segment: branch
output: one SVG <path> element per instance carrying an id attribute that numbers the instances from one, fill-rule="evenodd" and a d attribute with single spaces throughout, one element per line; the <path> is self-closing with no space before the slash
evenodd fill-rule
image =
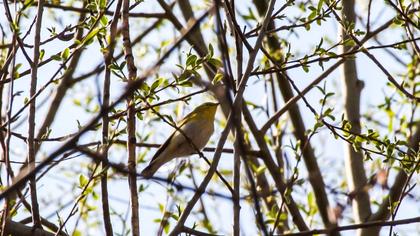
<path id="1" fill-rule="evenodd" d="M 69 11 L 81 13 L 91 13 L 95 14 L 98 13 L 97 11 L 85 8 L 81 8 L 70 6 L 66 6 L 53 4 L 49 3 L 45 3 L 44 6 L 48 8 L 59 9 L 65 11 Z M 129 13 L 129 17 L 132 18 L 158 18 L 162 19 L 163 18 L 167 18 L 166 14 L 164 13 Z M 106 16 L 107 15 L 111 16 L 115 15 L 115 12 L 107 10 L 104 12 Z M 36 2 L 32 3 L 36 5 Z"/>
<path id="2" fill-rule="evenodd" d="M 397 175 L 393 184 L 392 185 L 388 194 L 383 200 L 378 209 L 369 219 L 371 221 L 388 219 L 391 213 L 390 203 L 391 204 L 399 200 L 406 182 L 409 176 L 407 174 L 404 170 L 400 170 Z M 420 124 L 418 124 L 415 132 L 413 136 L 410 141 L 410 147 L 413 151 L 412 152 L 413 154 L 419 152 L 420 134 Z"/>
<path id="3" fill-rule="evenodd" d="M 301 97 L 300 95 L 296 95 L 296 96 L 288 100 L 284 106 L 271 117 L 269 119 L 262 127 L 260 131 L 265 134 L 272 125 L 287 111 L 292 104 L 296 103 Z M 342 58 L 331 66 L 309 85 L 304 89 L 300 92 L 304 95 L 308 92 L 337 68 L 347 59 Z M 393 23 L 393 19 L 386 22 L 375 30 L 368 33 L 366 35 L 360 42 L 363 44 L 384 30 L 388 29 L 391 24 Z M 354 52 L 361 49 L 356 45 L 348 52 Z M 291 68 L 286 68 L 289 69 Z"/>
<path id="4" fill-rule="evenodd" d="M 33 58 L 33 62 L 31 70 L 30 97 L 34 97 L 36 92 L 38 75 L 38 64 L 40 56 L 40 40 L 42 23 L 43 9 L 44 0 L 40 0 L 38 3 L 38 7 L 37 11 L 34 41 Z M 34 140 L 35 132 L 35 123 L 36 103 L 36 99 L 33 99 L 29 105 L 28 128 L 28 156 L 27 161 L 29 166 L 33 167 L 35 164 L 35 144 Z M 35 176 L 30 179 L 31 206 L 32 220 L 35 228 L 42 228 L 41 223 L 41 219 L 39 211 L 39 205 L 37 197 L 36 177 Z"/>
<path id="5" fill-rule="evenodd" d="M 420 217 L 413 217 L 415 218 L 410 218 L 401 220 L 389 221 L 373 221 L 365 223 L 349 225 L 346 226 L 336 227 L 329 229 L 321 229 L 306 231 L 303 232 L 284 234 L 278 236 L 305 236 L 307 235 L 328 234 L 333 231 L 346 231 L 360 229 L 375 227 L 392 226 L 398 225 L 402 225 L 420 222 Z"/>
<path id="6" fill-rule="evenodd" d="M 135 172 L 136 168 L 136 149 L 135 145 L 136 141 L 136 128 L 135 101 L 134 94 L 131 94 L 126 97 L 127 109 L 127 136 L 128 140 L 127 144 L 128 162 L 128 170 L 131 172 Z M 130 36 L 129 13 L 129 4 L 130 0 L 123 0 L 122 13 L 122 25 L 123 45 L 125 53 L 125 59 L 127 63 L 128 73 L 128 84 L 134 83 L 137 78 L 137 69 L 134 63 L 134 58 L 132 52 L 132 46 Z M 137 184 L 137 177 L 133 174 L 128 175 L 128 181 L 130 194 L 131 214 L 131 229 L 133 236 L 140 236 L 138 195 Z M 141 81 L 139 87 L 143 84 Z"/>
<path id="7" fill-rule="evenodd" d="M 120 15 L 122 0 L 118 0 L 116 5 L 114 15 L 110 27 L 109 43 L 106 51 L 104 54 L 105 67 L 105 71 L 103 87 L 103 100 L 102 109 L 107 110 L 109 106 L 110 102 L 111 73 L 110 67 L 112 63 L 113 56 L 116 43 L 117 32 L 118 22 Z M 104 222 L 105 232 L 107 236 L 112 236 L 113 232 L 111 220 L 110 215 L 108 193 L 108 168 L 106 164 L 102 161 L 101 187 L 101 191 L 103 218 Z M 108 161 L 109 139 L 109 121 L 110 119 L 108 113 L 103 115 L 102 122 L 102 132 L 101 151 L 104 159 Z"/>
<path id="8" fill-rule="evenodd" d="M 410 99 L 415 101 L 418 102 L 420 101 L 420 97 L 418 97 L 414 94 L 412 94 L 405 89 L 403 85 L 404 84 L 399 84 L 389 71 L 382 65 L 376 57 L 367 50 L 363 48 L 363 43 L 362 41 L 357 39 L 352 33 L 347 32 L 348 36 L 355 42 L 357 46 L 363 49 L 362 51 L 387 77 L 388 81 L 392 83 L 395 87 Z M 345 32 L 347 29 L 345 24 L 337 13 L 333 10 L 333 13 L 337 20 L 342 26 Z"/>
<path id="9" fill-rule="evenodd" d="M 287 196 L 287 201 L 285 194 L 288 188 L 288 187 L 281 177 L 282 177 L 280 170 L 275 163 L 270 155 L 270 152 L 266 142 L 265 143 L 264 135 L 260 132 L 259 132 L 255 123 L 248 108 L 244 105 L 243 111 L 244 117 L 261 151 L 263 160 L 265 165 L 270 173 L 276 185 L 276 187 L 281 194 L 283 204 L 286 204 L 287 208 L 289 212 L 292 216 L 292 220 L 299 230 L 303 231 L 309 229 L 300 213 L 298 206 L 291 195 Z M 279 211 L 281 208 L 279 206 Z"/>
<path id="10" fill-rule="evenodd" d="M 77 147 L 77 142 L 85 133 L 94 128 L 97 123 L 105 114 L 109 112 L 129 96 L 133 94 L 140 85 L 155 71 L 158 66 L 162 64 L 164 60 L 168 58 L 175 49 L 183 42 L 193 29 L 199 25 L 205 17 L 209 14 L 210 9 L 202 14 L 191 26 L 191 27 L 184 31 L 183 35 L 177 39 L 177 40 L 150 68 L 145 71 L 141 77 L 129 84 L 120 96 L 116 98 L 114 102 L 109 106 L 108 110 L 102 109 L 82 128 L 71 138 L 60 147 L 54 151 L 47 157 L 41 161 L 38 165 L 33 168 L 27 168 L 19 173 L 20 174 L 13 179 L 13 184 L 3 189 L 0 194 L 0 200 L 14 193 L 14 191 L 22 186 L 33 176 L 51 163 L 60 155 L 70 149 Z"/>
<path id="11" fill-rule="evenodd" d="M 55 236 L 55 234 L 44 230 L 39 228 L 35 229 L 33 227 L 29 226 L 10 220 L 9 219 L 6 223 L 5 231 L 5 235 L 20 236 Z"/>
<path id="12" fill-rule="evenodd" d="M 216 172 L 217 166 L 221 156 L 221 151 L 229 133 L 232 125 L 233 120 L 232 109 L 228 117 L 226 126 L 222 133 L 218 143 L 216 151 L 213 158 L 213 162 L 207 174 L 201 184 L 199 188 L 200 192 L 197 192 L 188 203 L 177 223 L 170 235 L 176 235 L 181 232 L 183 226 L 194 206 L 199 199 L 202 193 L 199 193 L 205 190 L 215 172 Z M 250 54 L 247 66 L 238 86 L 237 94 L 235 96 L 232 107 L 236 107 L 242 104 L 242 97 L 245 90 L 248 79 L 253 68 L 253 64 L 255 60 L 262 43 L 268 23 L 269 23 L 274 6 L 275 0 L 271 0 L 262 24 L 261 31 L 257 39 L 254 47 Z"/>
<path id="13" fill-rule="evenodd" d="M 330 221 L 330 217 L 328 215 L 328 211 L 330 207 L 326 191 L 325 190 L 325 184 L 313 149 L 306 134 L 306 128 L 297 103 L 293 103 L 288 108 L 290 119 L 294 128 L 294 134 L 297 140 L 300 140 L 302 153 L 306 168 L 309 174 L 308 177 L 309 181 L 314 193 L 317 207 L 323 222 L 326 227 L 330 227 L 336 223 Z M 279 88 L 285 101 L 293 98 L 293 92 L 290 81 L 288 81 L 286 72 L 281 73 L 276 73 Z M 277 38 L 270 34 L 267 38 L 268 42 L 267 43 L 272 52 L 276 52 L 281 51 L 281 47 Z M 276 60 L 271 54 L 263 50 L 264 53 L 277 68 L 282 69 L 279 64 L 280 60 Z M 261 9 L 264 7 L 261 1 L 255 1 L 254 3 Z M 275 29 L 274 22 L 269 26 L 273 29 Z M 288 3 L 285 3 L 283 6 L 284 9 Z M 263 135 L 266 132 L 262 132 Z"/>
<path id="14" fill-rule="evenodd" d="M 362 153 L 356 151 L 350 143 L 345 145 L 345 166 L 349 191 L 352 192 L 357 191 L 357 193 L 352 200 L 353 204 L 353 213 L 356 223 L 364 222 L 371 214 L 371 210 L 369 193 L 366 190 L 360 191 L 367 183 L 367 179 L 364 164 L 364 158 Z M 360 115 L 360 102 L 361 92 L 364 85 L 363 81 L 358 80 L 357 73 L 356 63 L 355 59 L 347 59 L 341 68 L 341 75 L 343 82 L 343 87 L 345 114 L 346 118 L 352 126 L 351 132 L 359 134 L 361 132 Z M 346 26 L 351 24 L 355 24 L 356 19 L 355 15 L 354 6 L 355 2 L 351 0 L 349 1 L 344 1 L 341 13 L 342 17 L 346 22 L 338 20 L 342 26 L 340 34 L 343 42 L 351 37 Z M 344 53 L 351 50 L 351 46 L 340 45 L 340 50 Z"/>

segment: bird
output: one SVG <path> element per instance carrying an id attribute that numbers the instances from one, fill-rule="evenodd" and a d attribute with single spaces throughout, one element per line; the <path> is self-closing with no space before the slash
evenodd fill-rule
<path id="1" fill-rule="evenodd" d="M 148 166 L 139 174 L 145 179 L 149 179 L 152 178 L 156 171 L 162 166 L 168 162 L 176 158 L 183 157 L 191 155 L 204 148 L 214 131 L 214 124 L 216 111 L 219 103 L 207 102 L 196 107 L 193 111 L 188 114 L 179 122 L 177 128 L 158 149 L 151 160 Z M 189 138 L 185 138 L 186 135 Z"/>

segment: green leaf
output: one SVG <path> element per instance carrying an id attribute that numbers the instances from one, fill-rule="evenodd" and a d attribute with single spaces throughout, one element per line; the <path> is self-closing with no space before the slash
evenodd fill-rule
<path id="1" fill-rule="evenodd" d="M 71 49 L 67 48 L 66 49 L 62 51 L 61 56 L 61 58 L 65 60 L 68 59 L 68 58 L 70 54 L 70 50 Z"/>
<path id="2" fill-rule="evenodd" d="M 304 72 L 308 73 L 309 71 L 309 66 L 305 64 L 306 65 L 302 65 L 302 70 L 303 68 Z"/>
<path id="3" fill-rule="evenodd" d="M 41 62 L 45 54 L 45 50 L 43 49 L 39 51 L 41 52 L 40 53 L 39 59 Z"/>
<path id="4" fill-rule="evenodd" d="M 96 28 L 94 29 L 83 39 L 82 44 L 89 44 L 93 38 L 97 35 L 100 30 L 100 28 Z"/>
<path id="5" fill-rule="evenodd" d="M 141 112 L 137 112 L 136 115 L 139 120 L 143 120 L 144 119 L 142 113 Z"/>
<path id="6" fill-rule="evenodd" d="M 329 117 L 331 114 L 333 110 L 332 108 L 327 108 L 324 113 L 324 114 L 322 115 L 327 116 Z"/>
<path id="7" fill-rule="evenodd" d="M 223 66 L 223 63 L 218 59 L 214 58 L 210 58 L 208 61 L 210 64 L 217 68 L 219 68 Z"/>
<path id="8" fill-rule="evenodd" d="M 324 94 L 326 93 L 324 88 L 320 86 L 316 85 L 315 88 L 318 88 L 316 89 L 320 90 L 321 93 Z"/>
<path id="9" fill-rule="evenodd" d="M 312 26 L 308 23 L 304 23 L 306 24 L 304 26 L 307 31 L 309 31 L 311 27 Z"/>
<path id="10" fill-rule="evenodd" d="M 138 192 L 140 193 L 145 191 L 147 188 L 144 184 L 140 184 L 138 188 Z"/>
<path id="11" fill-rule="evenodd" d="M 318 129 L 322 127 L 323 127 L 324 124 L 321 122 L 317 122 L 314 126 L 314 132 Z"/>
<path id="12" fill-rule="evenodd" d="M 92 196 L 94 200 L 99 200 L 99 195 L 94 191 L 92 191 Z"/>
<path id="13" fill-rule="evenodd" d="M 170 229 L 170 225 L 169 222 L 165 222 L 164 229 L 165 234 L 168 234 Z"/>
<path id="14" fill-rule="evenodd" d="M 160 79 L 158 79 L 154 81 L 150 88 L 151 91 L 153 91 L 162 84 L 163 81 Z"/>
<path id="15" fill-rule="evenodd" d="M 264 165 L 260 166 L 256 169 L 255 173 L 257 177 L 258 176 L 263 173 L 264 173 L 265 169 L 266 171 L 266 166 L 262 166 Z"/>
<path id="16" fill-rule="evenodd" d="M 81 102 L 80 99 L 76 99 L 78 98 L 74 99 L 73 98 L 73 103 L 77 106 L 81 106 Z"/>
<path id="17" fill-rule="evenodd" d="M 209 55 L 208 53 L 209 58 L 212 58 L 214 54 L 214 49 L 212 45 L 213 44 L 209 44 Z"/>
<path id="18" fill-rule="evenodd" d="M 356 44 L 353 39 L 348 39 L 344 41 L 343 44 L 344 46 L 351 47 L 356 45 Z"/>
<path id="19" fill-rule="evenodd" d="M 317 13 L 316 9 L 312 9 L 312 11 L 310 15 L 308 16 L 308 20 L 313 20 L 316 16 L 317 18 Z"/>
<path id="20" fill-rule="evenodd" d="M 80 174 L 79 177 L 79 187 L 85 187 L 88 182 L 88 181 L 87 177 L 82 174 Z"/>
<path id="21" fill-rule="evenodd" d="M 62 59 L 60 55 L 54 54 L 56 55 L 52 55 L 51 58 L 52 60 L 61 61 Z"/>
<path id="22" fill-rule="evenodd" d="M 309 67 L 307 63 L 308 59 L 308 57 L 306 54 L 305 57 L 303 59 L 299 60 L 299 62 L 302 67 L 302 68 L 305 72 L 309 72 Z"/>
<path id="23" fill-rule="evenodd" d="M 121 70 L 125 67 L 127 62 L 125 61 L 123 61 L 119 66 L 120 71 Z"/>
<path id="24" fill-rule="evenodd" d="M 150 88 L 146 82 L 145 82 L 141 84 L 140 89 L 142 91 L 146 93 L 149 93 L 150 89 Z"/>
<path id="25" fill-rule="evenodd" d="M 399 26 L 401 26 L 406 22 L 402 20 L 398 17 L 395 17 L 393 21 L 393 24 L 395 24 Z"/>
<path id="26" fill-rule="evenodd" d="M 103 26 L 107 26 L 109 21 L 108 20 L 108 19 L 105 15 L 101 17 L 100 20 L 100 21 Z"/>
<path id="27" fill-rule="evenodd" d="M 327 55 L 330 57 L 334 57 L 332 58 L 337 57 L 337 54 L 333 52 L 327 52 Z"/>
<path id="28" fill-rule="evenodd" d="M 317 12 L 320 13 L 321 12 L 324 1 L 325 0 L 319 0 L 317 7 Z"/>
<path id="29" fill-rule="evenodd" d="M 179 84 L 179 85 L 183 87 L 192 87 L 193 86 L 192 82 L 188 81 L 184 81 Z"/>
<path id="30" fill-rule="evenodd" d="M 194 67 L 196 65 L 197 57 L 197 56 L 192 54 L 190 55 L 189 55 L 186 61 L 186 66 L 189 66 Z"/>
<path id="31" fill-rule="evenodd" d="M 355 35 L 360 36 L 364 35 L 367 33 L 363 31 L 362 31 L 358 29 L 354 32 Z"/>
<path id="32" fill-rule="evenodd" d="M 219 84 L 218 83 L 223 80 L 224 75 L 221 73 L 217 73 L 213 79 L 212 82 L 213 85 Z"/>
<path id="33" fill-rule="evenodd" d="M 250 7 L 248 7 L 248 14 L 245 14 L 241 15 L 244 20 L 257 20 L 257 19 L 255 15 Z"/>
<path id="34" fill-rule="evenodd" d="M 323 62 L 324 61 L 320 60 L 319 59 L 318 64 L 322 69 L 323 71 L 324 69 Z"/>
<path id="35" fill-rule="evenodd" d="M 100 10 L 102 10 L 106 8 L 107 0 L 99 0 L 99 6 Z"/>
<path id="36" fill-rule="evenodd" d="M 24 5 L 30 5 L 35 1 L 33 0 L 25 0 L 24 3 Z"/>

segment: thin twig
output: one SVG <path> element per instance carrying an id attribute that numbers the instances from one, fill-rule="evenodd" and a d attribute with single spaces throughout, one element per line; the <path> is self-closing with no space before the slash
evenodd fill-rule
<path id="1" fill-rule="evenodd" d="M 31 72 L 30 98 L 34 96 L 36 92 L 38 75 L 38 65 L 40 54 L 40 37 L 41 31 L 44 2 L 43 0 L 38 1 L 38 9 L 37 9 L 34 44 L 33 62 Z M 36 101 L 34 98 L 33 100 L 29 105 L 28 128 L 28 164 L 32 169 L 35 164 L 35 141 L 34 143 L 35 127 Z M 42 228 L 41 223 L 41 219 L 39 211 L 39 205 L 37 197 L 36 177 L 35 176 L 30 179 L 31 207 L 32 219 L 35 228 Z"/>

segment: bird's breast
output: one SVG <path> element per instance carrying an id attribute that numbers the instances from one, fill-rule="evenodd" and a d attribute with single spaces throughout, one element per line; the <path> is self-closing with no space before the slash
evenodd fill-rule
<path id="1" fill-rule="evenodd" d="M 211 136 L 214 131 L 214 125 L 212 121 L 206 120 L 199 120 L 197 121 L 186 123 L 182 129 L 184 132 L 191 140 L 197 148 L 202 149 L 207 143 Z"/>

